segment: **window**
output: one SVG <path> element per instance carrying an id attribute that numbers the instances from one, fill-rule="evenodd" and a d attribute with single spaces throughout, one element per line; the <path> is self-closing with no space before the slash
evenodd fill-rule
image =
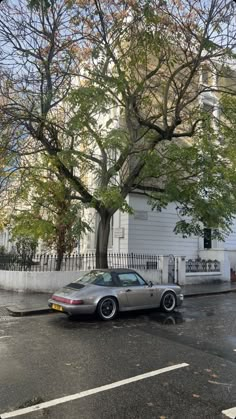
<path id="1" fill-rule="evenodd" d="M 211 249 L 212 247 L 212 246 L 211 229 L 207 228 L 205 228 L 204 231 L 204 249 Z"/>
<path id="2" fill-rule="evenodd" d="M 213 117 L 214 107 L 215 106 L 206 102 L 204 102 L 202 107 L 203 111 L 210 115 L 212 117 Z"/>
<path id="3" fill-rule="evenodd" d="M 213 129 L 215 126 L 214 109 L 214 105 L 207 102 L 203 102 L 202 107 L 202 109 L 205 114 L 204 116 L 203 127 L 208 128 L 208 123 Z"/>
<path id="4" fill-rule="evenodd" d="M 209 85 L 209 79 L 210 81 L 209 73 L 209 69 L 207 67 L 203 67 L 202 70 L 202 83 L 205 85 Z"/>
<path id="5" fill-rule="evenodd" d="M 138 275 L 134 273 L 130 273 L 128 272 L 126 273 L 118 274 L 119 282 L 120 282 L 120 286 L 125 287 L 138 286 L 142 286 L 146 285 L 145 281 Z"/>
<path id="6" fill-rule="evenodd" d="M 103 273 L 102 275 L 98 275 L 96 280 L 92 283 L 94 283 L 94 285 L 105 286 L 109 286 L 107 287 L 114 286 L 113 281 L 111 274 L 107 272 L 108 273 Z"/>
<path id="7" fill-rule="evenodd" d="M 90 284 L 102 286 L 112 287 L 115 286 L 111 273 L 107 272 L 97 271 L 91 271 L 90 273 L 86 274 L 80 278 L 76 281 L 75 282 L 83 285 Z"/>

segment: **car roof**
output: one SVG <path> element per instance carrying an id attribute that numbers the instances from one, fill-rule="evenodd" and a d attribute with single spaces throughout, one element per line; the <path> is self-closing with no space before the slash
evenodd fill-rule
<path id="1" fill-rule="evenodd" d="M 95 272 L 103 272 L 120 273 L 133 273 L 135 272 L 136 274 L 136 271 L 132 269 L 126 268 L 117 268 L 109 269 L 105 269 L 99 268 L 101 269 L 94 269 L 90 271 Z"/>

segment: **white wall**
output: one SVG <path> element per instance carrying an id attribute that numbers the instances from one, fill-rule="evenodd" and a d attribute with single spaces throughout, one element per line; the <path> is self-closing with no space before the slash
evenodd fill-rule
<path id="1" fill-rule="evenodd" d="M 48 293 L 56 291 L 58 289 L 83 275 L 86 271 L 50 272 L 44 272 L 6 271 L 0 270 L 0 289 L 11 290 L 23 292 L 43 292 Z"/>
<path id="2" fill-rule="evenodd" d="M 204 249 L 199 252 L 199 255 L 201 259 L 209 260 L 215 260 L 220 261 L 221 267 L 221 279 L 224 281 L 230 281 L 230 261 L 228 256 L 228 252 L 224 251 L 224 249 Z"/>
<path id="3" fill-rule="evenodd" d="M 235 250 L 236 253 L 236 220 L 235 220 L 231 227 L 232 229 L 232 233 L 230 233 L 230 235 L 225 238 L 225 242 L 222 242 L 220 243 L 220 247 L 225 249 L 226 250 Z"/>
<path id="4" fill-rule="evenodd" d="M 87 271 L 48 272 L 5 271 L 1 270 L 0 273 L 0 289 L 22 292 L 31 292 L 52 293 L 62 287 L 84 275 Z M 182 265 L 183 263 L 184 272 L 181 273 L 182 269 L 179 260 L 179 281 L 180 285 L 202 283 L 206 282 L 209 283 L 216 279 L 225 281 L 230 279 L 222 273 L 205 273 L 201 274 L 193 273 L 187 273 L 185 279 L 185 260 L 183 257 Z M 163 283 L 168 284 L 168 263 L 165 267 L 162 263 L 162 271 L 150 270 L 137 270 L 146 281 L 151 280 L 154 284 L 159 283 Z"/>
<path id="5" fill-rule="evenodd" d="M 63 272 L 41 272 L 9 271 L 0 271 L 0 289 L 22 292 L 33 292 L 52 293 L 62 287 L 75 280 L 85 274 L 88 271 L 79 271 L 75 272 L 71 271 Z M 140 269 L 139 273 L 148 281 L 150 280 L 154 283 L 161 283 L 161 276 L 160 272 L 149 270 L 151 271 L 141 271 Z"/>
<path id="6" fill-rule="evenodd" d="M 128 235 L 128 251 L 130 252 L 145 253 L 163 255 L 172 254 L 182 256 L 189 258 L 197 257 L 199 248 L 199 237 L 191 237 L 184 240 L 181 235 L 175 235 L 173 231 L 176 223 L 179 219 L 175 210 L 175 205 L 171 204 L 161 212 L 153 211 L 147 203 L 147 199 L 145 196 L 132 194 L 129 202 L 134 211 L 141 211 L 144 213 L 139 213 L 129 216 Z M 138 219 L 137 216 L 142 218 L 142 217 L 147 219 Z"/>
<path id="7" fill-rule="evenodd" d="M 232 268 L 234 272 L 235 270 L 236 272 L 236 249 L 232 250 L 234 249 L 229 249 L 225 251 L 228 257 L 230 265 L 230 268 Z"/>
<path id="8" fill-rule="evenodd" d="M 222 274 L 220 273 L 203 273 L 199 274 L 195 273 L 186 273 L 185 285 L 189 285 L 206 284 L 212 284 L 219 281 L 225 282 L 229 280 L 222 278 Z"/>
<path id="9" fill-rule="evenodd" d="M 129 218 L 129 214 L 125 213 L 120 212 L 122 211 L 118 211 L 114 214 L 113 219 L 113 246 L 112 251 L 116 253 L 128 253 L 128 232 Z M 121 231 L 122 228 L 123 230 L 123 237 L 118 237 L 119 234 L 116 234 Z"/>

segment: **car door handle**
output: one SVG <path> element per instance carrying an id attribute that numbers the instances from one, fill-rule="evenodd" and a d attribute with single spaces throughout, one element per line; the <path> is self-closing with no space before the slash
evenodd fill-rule
<path id="1" fill-rule="evenodd" d="M 131 289 L 127 289 L 126 292 L 131 292 Z"/>

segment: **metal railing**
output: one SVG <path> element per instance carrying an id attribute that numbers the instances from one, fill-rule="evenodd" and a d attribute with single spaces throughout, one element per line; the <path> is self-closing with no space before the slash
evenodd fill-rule
<path id="1" fill-rule="evenodd" d="M 201 259 L 197 258 L 199 259 L 190 259 L 186 261 L 186 273 L 191 273 L 214 272 L 220 272 L 221 270 L 221 265 L 220 261 L 216 260 L 209 260 Z"/>
<path id="2" fill-rule="evenodd" d="M 14 254 L 0 255 L 0 270 L 23 271 L 36 271 L 40 272 L 45 271 L 54 271 L 56 270 L 58 259 L 56 254 L 47 254 L 37 254 L 31 257 L 24 257 L 24 258 Z M 160 271 L 160 257 L 156 255 L 129 253 L 112 253 L 108 252 L 108 264 L 109 268 L 128 268 L 140 270 L 151 270 Z M 62 271 L 74 271 L 96 269 L 96 257 L 95 253 L 90 253 L 78 254 L 74 253 L 63 257 L 60 269 Z"/>

